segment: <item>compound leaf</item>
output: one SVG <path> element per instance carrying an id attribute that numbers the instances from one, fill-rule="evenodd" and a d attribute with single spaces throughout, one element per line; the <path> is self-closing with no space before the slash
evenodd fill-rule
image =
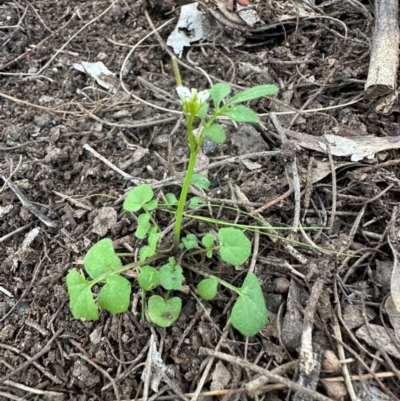
<path id="1" fill-rule="evenodd" d="M 243 335 L 249 337 L 253 336 L 259 332 L 267 324 L 268 318 L 268 313 L 261 287 L 257 278 L 254 273 L 248 273 L 240 290 L 240 295 L 232 309 L 231 314 L 231 320 L 232 326 L 238 330 Z"/>
<path id="2" fill-rule="evenodd" d="M 97 320 L 99 316 L 98 310 L 94 301 L 92 292 L 91 291 L 91 283 L 88 281 L 74 268 L 68 274 L 66 278 L 67 287 L 70 299 L 69 304 L 72 315 L 76 319 L 84 318 L 90 320 Z"/>
<path id="3" fill-rule="evenodd" d="M 98 296 L 98 305 L 102 308 L 112 313 L 121 313 L 127 311 L 129 306 L 131 290 L 131 286 L 129 281 L 125 278 L 117 274 L 112 274 L 106 278 L 106 283 L 101 289 Z"/>
<path id="4" fill-rule="evenodd" d="M 168 327 L 172 325 L 178 318 L 182 308 L 182 302 L 180 298 L 176 297 L 166 300 L 164 300 L 160 295 L 154 295 L 149 298 L 148 305 L 148 313 L 151 321 L 157 325 L 161 327 Z"/>
<path id="5" fill-rule="evenodd" d="M 226 262 L 236 266 L 243 264 L 247 260 L 251 253 L 251 245 L 250 240 L 246 237 L 242 231 L 231 227 L 220 229 L 218 233 L 218 237 L 221 242 L 221 247 L 219 250 L 222 259 Z"/>
<path id="6" fill-rule="evenodd" d="M 95 279 L 101 275 L 119 268 L 122 267 L 122 263 L 119 257 L 115 253 L 111 239 L 106 238 L 101 240 L 91 247 L 88 251 L 84 259 L 84 265 L 86 271 L 92 279 Z"/>
<path id="7" fill-rule="evenodd" d="M 142 208 L 144 205 L 152 200 L 154 195 L 152 188 L 147 184 L 142 184 L 134 188 L 129 191 L 125 199 L 123 206 L 124 209 L 131 212 L 135 212 Z"/>

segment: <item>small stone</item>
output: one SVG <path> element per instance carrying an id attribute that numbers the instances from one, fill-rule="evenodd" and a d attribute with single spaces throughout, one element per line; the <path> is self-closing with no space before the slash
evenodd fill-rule
<path id="1" fill-rule="evenodd" d="M 53 117 L 51 115 L 47 114 L 39 114 L 41 115 L 37 115 L 34 117 L 34 121 L 35 125 L 41 128 L 47 127 L 47 126 L 51 125 L 53 121 Z"/>
<path id="2" fill-rule="evenodd" d="M 202 149 L 203 153 L 207 156 L 212 156 L 216 152 L 218 148 L 218 144 L 213 140 L 210 137 L 206 136 L 202 144 Z"/>
<path id="3" fill-rule="evenodd" d="M 327 393 L 328 397 L 335 401 L 342 401 L 347 395 L 347 390 L 345 384 L 342 382 L 333 382 L 322 380 L 321 381 Z"/>
<path id="4" fill-rule="evenodd" d="M 279 277 L 274 280 L 274 283 L 276 287 L 277 292 L 281 294 L 285 294 L 288 293 L 290 285 L 290 281 L 287 278 L 283 277 Z"/>
<path id="5" fill-rule="evenodd" d="M 105 52 L 100 52 L 99 54 L 98 52 L 97 59 L 101 61 L 102 61 L 106 59 L 107 59 L 108 56 L 107 55 Z"/>
<path id="6" fill-rule="evenodd" d="M 341 371 L 341 366 L 340 362 L 335 353 L 331 350 L 325 350 L 322 356 L 322 360 L 321 365 L 322 370 L 328 373 L 332 373 Z"/>

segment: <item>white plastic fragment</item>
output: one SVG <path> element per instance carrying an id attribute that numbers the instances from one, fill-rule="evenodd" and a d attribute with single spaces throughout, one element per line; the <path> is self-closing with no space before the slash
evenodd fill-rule
<path id="1" fill-rule="evenodd" d="M 167 45 L 172 47 L 175 54 L 176 54 L 181 58 L 184 47 L 190 47 L 191 43 L 207 37 L 207 33 L 204 27 L 203 23 L 205 19 L 202 13 L 198 9 L 198 3 L 196 2 L 181 7 L 181 10 L 179 20 L 174 30 L 168 38 Z"/>
<path id="2" fill-rule="evenodd" d="M 119 81 L 115 74 L 108 70 L 108 69 L 103 63 L 99 61 L 94 63 L 82 61 L 83 62 L 73 64 L 74 68 L 79 71 L 85 73 L 89 75 L 96 80 L 98 84 L 113 93 L 115 93 L 118 91 Z"/>

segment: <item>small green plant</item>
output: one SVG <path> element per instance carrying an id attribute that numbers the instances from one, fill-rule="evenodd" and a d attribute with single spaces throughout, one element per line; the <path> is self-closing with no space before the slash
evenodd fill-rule
<path id="1" fill-rule="evenodd" d="M 251 243 L 242 230 L 234 227 L 221 227 L 215 236 L 209 232 L 200 239 L 194 234 L 190 233 L 181 238 L 181 228 L 186 207 L 196 207 L 204 201 L 198 197 L 187 200 L 190 184 L 206 190 L 209 188 L 209 180 L 204 176 L 194 173 L 195 163 L 205 137 L 209 137 L 218 143 L 223 143 L 227 138 L 222 126 L 216 122 L 218 117 L 224 116 L 236 122 L 257 122 L 257 113 L 240 103 L 277 93 L 277 87 L 272 85 L 262 85 L 247 89 L 229 98 L 231 87 L 224 83 L 215 84 L 209 91 L 199 91 L 183 87 L 175 58 L 173 63 L 177 85 L 177 92 L 180 98 L 185 117 L 190 156 L 179 199 L 173 194 L 165 194 L 168 207 L 176 207 L 173 242 L 169 253 L 159 248 L 161 230 L 157 223 L 157 211 L 159 205 L 150 186 L 146 184 L 138 185 L 127 194 L 123 206 L 125 210 L 136 214 L 137 224 L 135 235 L 138 240 L 142 241 L 138 261 L 124 265 L 114 250 L 111 239 L 103 239 L 90 248 L 84 259 L 84 268 L 86 275 L 74 268 L 67 274 L 67 285 L 70 298 L 70 308 L 74 318 L 99 319 L 98 307 L 113 313 L 120 313 L 128 310 L 132 285 L 122 274 L 129 270 L 136 270 L 138 284 L 142 292 L 142 321 L 146 321 L 146 316 L 154 323 L 162 327 L 168 327 L 178 319 L 182 306 L 182 299 L 174 294 L 181 289 L 184 281 L 184 271 L 178 261 L 183 260 L 189 261 L 192 256 L 203 253 L 207 258 L 218 257 L 225 263 L 235 266 L 243 265 L 251 254 Z M 268 313 L 258 278 L 252 273 L 247 273 L 241 287 L 236 287 L 217 277 L 199 272 L 207 277 L 198 283 L 197 290 L 200 296 L 207 300 L 212 300 L 217 295 L 218 287 L 222 286 L 236 293 L 238 297 L 232 309 L 230 319 L 232 325 L 245 336 L 253 336 L 267 324 Z M 95 285 L 102 285 L 96 297 L 92 294 Z M 214 107 L 210 113 L 207 101 L 210 96 Z M 147 292 L 157 292 L 150 296 L 146 304 Z"/>

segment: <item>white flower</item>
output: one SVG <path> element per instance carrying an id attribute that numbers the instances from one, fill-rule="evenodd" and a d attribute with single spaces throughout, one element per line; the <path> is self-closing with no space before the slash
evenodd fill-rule
<path id="1" fill-rule="evenodd" d="M 201 105 L 206 102 L 209 97 L 210 96 L 208 91 L 206 90 L 198 92 L 197 93 L 197 89 L 193 88 L 190 91 L 189 88 L 182 86 L 177 86 L 176 90 L 180 98 L 182 103 L 194 102 L 199 104 L 200 105 Z"/>

